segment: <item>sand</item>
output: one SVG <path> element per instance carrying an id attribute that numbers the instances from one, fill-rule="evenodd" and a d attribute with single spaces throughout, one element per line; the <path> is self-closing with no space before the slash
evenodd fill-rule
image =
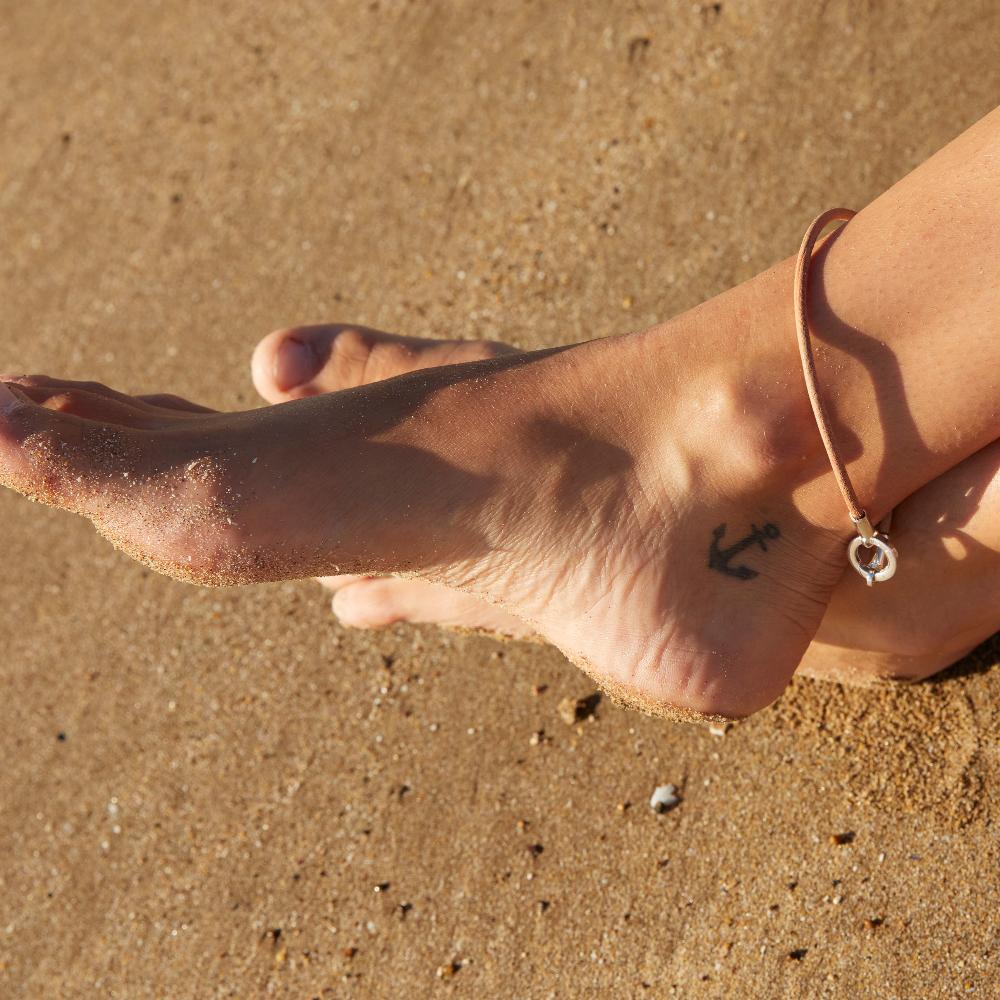
<path id="1" fill-rule="evenodd" d="M 592 684 L 551 649 L 401 626 L 375 634 L 340 629 L 309 582 L 210 592 L 158 577 L 109 548 L 81 519 L 0 495 L 0 643 L 0 996 L 12 998 L 403 997 L 937 997 L 998 995 L 1000 644 L 991 642 L 935 683 L 867 691 L 798 680 L 777 705 L 720 736 L 598 704 L 591 719 L 562 721 L 559 702 L 592 695 Z M 280 324 L 346 319 L 413 334 L 487 336 L 537 348 L 639 327 L 682 310 L 795 251 L 804 223 L 829 204 L 860 206 L 996 104 L 999 14 L 995 3 L 877 5 L 518 3 L 7 3 L 0 4 L 0 301 L 4 369 L 100 379 L 127 391 L 174 391 L 214 407 L 256 406 L 247 367 L 255 339 Z M 673 783 L 682 802 L 659 816 L 647 805 L 655 787 Z"/>

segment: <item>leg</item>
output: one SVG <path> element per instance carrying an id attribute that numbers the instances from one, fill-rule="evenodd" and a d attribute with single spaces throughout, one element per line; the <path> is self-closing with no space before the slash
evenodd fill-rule
<path id="1" fill-rule="evenodd" d="M 802 663 L 801 671 L 812 676 L 851 681 L 878 679 L 919 680 L 948 667 L 1000 629 L 997 597 L 1000 592 L 1000 441 L 995 441 L 924 487 L 897 507 L 893 519 L 893 538 L 906 555 L 906 570 L 884 586 L 869 589 L 856 573 L 846 573 L 837 588 L 819 630 Z"/>
<path id="2" fill-rule="evenodd" d="M 526 621 L 623 699 L 650 709 L 744 716 L 780 695 L 817 629 L 844 568 L 845 514 L 816 433 L 801 380 L 789 309 L 792 261 L 786 262 L 668 323 L 630 336 L 416 372 L 380 383 L 240 414 L 185 413 L 88 387 L 28 378 L 1 390 L 0 478 L 23 493 L 83 513 L 122 547 L 166 572 L 202 582 L 225 583 L 369 571 L 416 574 L 485 597 Z M 1000 172 L 1000 114 L 993 113 L 868 207 L 819 250 L 811 279 L 814 324 L 836 354 L 834 409 L 858 438 L 851 475 L 875 519 L 995 438 L 1000 252 L 994 193 Z"/>

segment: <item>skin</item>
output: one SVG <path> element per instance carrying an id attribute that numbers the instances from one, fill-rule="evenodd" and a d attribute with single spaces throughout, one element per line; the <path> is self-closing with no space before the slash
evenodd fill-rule
<path id="1" fill-rule="evenodd" d="M 879 680 L 919 680 L 946 668 L 1000 628 L 1000 441 L 995 441 L 902 501 L 893 512 L 892 540 L 904 556 L 906 569 L 888 585 L 869 589 L 859 575 L 847 571 L 840 579 L 819 628 L 800 665 L 799 672 L 818 678 L 864 684 Z M 366 328 L 334 324 L 274 331 L 259 343 L 252 358 L 252 378 L 260 395 L 270 404 L 332 392 L 416 370 L 519 353 L 516 347 L 496 342 L 433 340 L 400 336 Z M 519 618 L 479 598 L 427 580 L 345 574 L 320 578 L 320 583 L 333 592 L 332 609 L 342 624 L 362 628 L 380 628 L 402 621 L 481 631 L 519 639 L 538 639 L 531 627 Z"/>
<path id="2" fill-rule="evenodd" d="M 817 633 L 843 574 L 850 526 L 815 427 L 802 380 L 790 310 L 791 258 L 687 313 L 645 331 L 548 350 L 436 366 L 243 413 L 219 414 L 172 400 L 131 398 L 100 386 L 34 377 L 5 379 L 0 391 L 0 480 L 27 495 L 81 513 L 124 550 L 170 575 L 205 584 L 245 583 L 310 576 L 395 574 L 424 579 L 482 599 L 525 622 L 624 702 L 660 713 L 741 718 L 780 696 Z M 819 339 L 818 366 L 855 485 L 874 521 L 998 438 L 1000 241 L 995 194 L 1000 183 L 1000 115 L 995 111 L 875 201 L 818 249 L 810 278 L 810 320 Z M 772 524 L 778 535 L 737 555 L 750 571 L 744 579 L 723 571 L 708 556 L 721 528 L 727 545 Z"/>

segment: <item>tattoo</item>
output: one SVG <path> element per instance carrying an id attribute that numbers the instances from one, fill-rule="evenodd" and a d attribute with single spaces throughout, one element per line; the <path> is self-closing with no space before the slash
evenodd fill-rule
<path id="1" fill-rule="evenodd" d="M 728 564 L 739 553 L 757 544 L 763 551 L 767 551 L 767 540 L 774 540 L 780 537 L 780 531 L 774 523 L 766 523 L 761 529 L 752 524 L 749 535 L 725 549 L 720 549 L 719 544 L 726 532 L 726 524 L 724 523 L 713 529 L 713 537 L 709 550 L 709 568 L 743 580 L 749 580 L 759 575 L 757 571 L 745 565 L 733 567 Z"/>

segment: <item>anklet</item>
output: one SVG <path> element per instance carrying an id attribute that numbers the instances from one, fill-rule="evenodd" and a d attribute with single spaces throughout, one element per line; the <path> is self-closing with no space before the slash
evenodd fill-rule
<path id="1" fill-rule="evenodd" d="M 852 209 L 834 208 L 820 214 L 806 230 L 798 253 L 794 278 L 794 311 L 798 342 L 809 399 L 835 478 L 847 505 L 850 517 L 859 534 L 848 545 L 848 561 L 865 580 L 868 586 L 888 580 L 895 574 L 897 563 L 897 552 L 890 544 L 888 535 L 891 513 L 874 529 L 859 502 L 832 434 L 827 414 L 817 386 L 815 361 L 810 340 L 807 309 L 808 274 L 814 245 L 823 229 L 831 222 L 840 220 L 847 222 L 856 214 Z M 861 548 L 866 549 L 865 559 L 860 556 Z"/>

